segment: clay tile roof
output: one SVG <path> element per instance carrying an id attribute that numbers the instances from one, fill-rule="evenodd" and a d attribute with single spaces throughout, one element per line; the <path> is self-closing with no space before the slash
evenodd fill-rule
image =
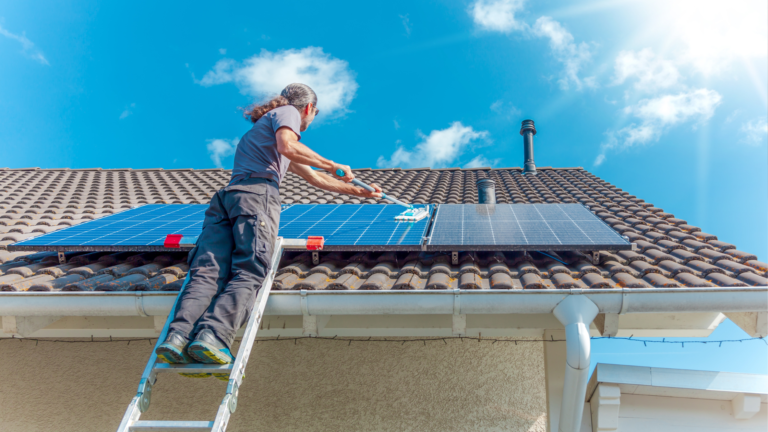
<path id="1" fill-rule="evenodd" d="M 343 290 L 500 289 L 583 289 L 671 287 L 768 286 L 768 264 L 732 245 L 608 183 L 581 168 L 539 168 L 538 176 L 523 176 L 521 168 L 431 169 L 362 169 L 354 171 L 360 180 L 377 183 L 391 195 L 414 203 L 477 203 L 476 179 L 491 178 L 496 182 L 497 203 L 580 203 L 590 205 L 596 215 L 639 246 L 637 251 L 601 252 L 599 262 L 592 262 L 592 256 L 569 252 L 546 255 L 540 253 L 504 252 L 460 253 L 458 263 L 453 265 L 450 254 L 403 252 L 350 252 L 320 253 L 320 262 L 314 266 L 310 253 L 291 252 L 284 255 L 275 284 L 275 289 Z M 136 205 L 148 203 L 207 203 L 213 194 L 228 182 L 231 172 L 223 169 L 142 169 L 0 169 L 0 291 L 30 290 L 117 291 L 125 290 L 178 291 L 188 270 L 185 253 L 146 253 L 124 252 L 66 253 L 66 263 L 61 264 L 54 252 L 8 252 L 5 246 L 25 238 L 96 219 Z M 319 190 L 289 173 L 280 188 L 283 203 L 347 203 L 376 202 Z"/>

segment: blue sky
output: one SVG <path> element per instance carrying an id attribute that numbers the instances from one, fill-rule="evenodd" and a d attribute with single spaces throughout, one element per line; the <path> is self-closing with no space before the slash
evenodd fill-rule
<path id="1" fill-rule="evenodd" d="M 214 6 L 203 2 L 122 3 L 115 2 L 37 3 L 14 1 L 0 3 L 0 167 L 196 168 L 231 167 L 234 143 L 249 127 L 237 108 L 276 93 L 288 82 L 304 81 L 318 91 L 321 113 L 302 141 L 331 159 L 357 167 L 522 166 L 521 120 L 531 118 L 537 126 L 535 157 L 538 166 L 581 167 L 728 242 L 768 260 L 768 125 L 768 7 L 763 0 L 732 1 L 726 10 L 718 1 L 603 1 L 581 2 L 500 0 L 424 1 L 416 2 L 292 2 L 289 10 L 277 3 L 249 2 Z"/>

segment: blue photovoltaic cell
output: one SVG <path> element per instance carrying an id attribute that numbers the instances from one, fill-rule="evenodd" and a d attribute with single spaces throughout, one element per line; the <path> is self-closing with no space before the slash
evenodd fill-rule
<path id="1" fill-rule="evenodd" d="M 355 205 L 346 204 L 338 205 L 322 204 L 318 205 L 306 204 L 295 204 L 281 213 L 279 234 L 285 238 L 305 239 L 309 236 L 324 236 L 326 249 L 363 250 L 377 249 L 382 250 L 390 249 L 395 250 L 420 249 L 430 217 L 415 222 L 397 222 L 394 218 L 405 210 L 402 206 L 394 205 L 363 204 Z"/>
<path id="2" fill-rule="evenodd" d="M 427 243 L 427 250 L 623 250 L 631 249 L 631 243 L 598 218 L 581 204 L 443 204 L 438 206 L 433 227 Z"/>
<path id="3" fill-rule="evenodd" d="M 181 234 L 185 236 L 197 236 L 201 233 L 204 214 L 209 205 L 199 204 L 181 205 L 149 204 L 77 225 L 14 244 L 14 247 L 24 246 L 78 247 L 107 250 L 103 247 L 126 248 L 137 246 L 153 246 L 162 247 L 167 234 Z"/>
<path id="4" fill-rule="evenodd" d="M 413 223 L 395 221 L 394 217 L 404 211 L 403 207 L 395 205 L 294 205 L 282 205 L 279 235 L 286 238 L 305 239 L 309 236 L 323 236 L 329 249 L 348 250 L 392 249 L 396 250 L 419 249 L 430 218 Z M 209 205 L 179 205 L 149 204 L 14 244 L 10 248 L 20 250 L 39 249 L 62 250 L 162 250 L 167 234 L 180 234 L 188 238 L 201 235 L 204 214 Z"/>

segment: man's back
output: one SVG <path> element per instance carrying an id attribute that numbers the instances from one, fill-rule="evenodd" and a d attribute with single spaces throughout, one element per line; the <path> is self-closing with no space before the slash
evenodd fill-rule
<path id="1" fill-rule="evenodd" d="M 236 150 L 232 175 L 232 180 L 236 181 L 257 173 L 273 180 L 279 184 L 287 171 L 290 160 L 278 152 L 275 134 L 280 127 L 288 127 L 300 138 L 301 117 L 297 109 L 289 104 L 271 110 L 262 116 L 241 139 Z"/>

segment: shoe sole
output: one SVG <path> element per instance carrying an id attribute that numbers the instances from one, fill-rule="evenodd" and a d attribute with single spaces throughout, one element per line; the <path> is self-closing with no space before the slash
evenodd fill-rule
<path id="1" fill-rule="evenodd" d="M 167 363 L 178 364 L 188 363 L 192 363 L 192 359 L 181 349 L 169 344 L 161 344 L 155 351 L 158 357 Z"/>
<path id="2" fill-rule="evenodd" d="M 202 363 L 213 364 L 227 364 L 232 363 L 233 357 L 222 350 L 219 350 L 203 342 L 194 342 L 187 348 L 187 353 L 194 359 Z"/>
<path id="3" fill-rule="evenodd" d="M 162 344 L 156 351 L 157 357 L 166 363 L 177 364 L 182 364 L 193 363 L 193 359 L 181 350 L 172 345 Z M 207 378 L 212 375 L 209 373 L 179 373 L 179 375 L 189 378 Z"/>

